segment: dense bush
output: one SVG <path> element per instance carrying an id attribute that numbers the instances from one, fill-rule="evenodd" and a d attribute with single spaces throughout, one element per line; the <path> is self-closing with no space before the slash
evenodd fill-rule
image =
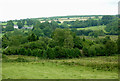
<path id="1" fill-rule="evenodd" d="M 72 47 L 72 49 L 68 48 L 63 48 L 62 46 L 62 48 L 58 46 L 54 47 L 56 48 L 48 48 L 47 51 L 46 55 L 47 53 L 47 58 L 53 59 L 56 58 L 76 58 L 81 56 L 81 53 L 79 49 L 77 48 L 73 49 Z"/>
<path id="2" fill-rule="evenodd" d="M 54 48 L 48 48 L 46 52 L 47 56 L 47 58 L 51 59 L 55 59 L 56 57 L 55 51 Z"/>
<path id="3" fill-rule="evenodd" d="M 105 46 L 100 44 L 96 44 L 88 47 L 84 47 L 83 50 L 84 55 L 89 57 L 90 55 L 90 57 L 93 56 L 104 56 L 105 54 Z"/>
<path id="4" fill-rule="evenodd" d="M 31 49 L 20 48 L 16 48 L 16 49 L 13 47 L 11 47 L 3 51 L 4 54 L 9 55 L 23 55 L 32 56 L 36 56 L 42 58 L 47 58 L 51 59 L 60 58 L 58 59 L 63 58 L 76 58 L 81 56 L 81 53 L 79 49 L 77 48 L 73 49 L 72 47 L 72 49 L 68 48 L 65 48 L 57 46 L 54 48 L 49 48 L 46 50 L 39 49 L 35 49 L 31 50 Z"/>
<path id="5" fill-rule="evenodd" d="M 110 33 L 108 34 L 111 35 L 118 35 L 118 21 L 117 20 L 114 22 L 110 22 L 112 23 L 107 24 L 105 30 Z"/>
<path id="6" fill-rule="evenodd" d="M 82 39 L 79 38 L 81 37 L 76 37 L 73 39 L 74 43 L 74 48 L 77 48 L 82 49 L 83 47 L 82 43 Z"/>
<path id="7" fill-rule="evenodd" d="M 44 41 L 38 41 L 40 40 L 33 42 L 31 42 L 27 43 L 20 46 L 26 49 L 46 49 L 47 47 Z"/>
<path id="8" fill-rule="evenodd" d="M 105 45 L 106 51 L 105 50 L 106 54 L 107 55 L 110 56 L 108 55 L 112 55 L 116 53 L 117 53 L 117 44 L 114 42 L 110 40 L 108 41 L 107 41 Z"/>
<path id="9" fill-rule="evenodd" d="M 18 51 L 16 51 L 20 48 L 17 48 L 13 46 L 14 47 L 9 47 L 3 50 L 3 54 L 10 55 L 14 55 L 18 54 Z"/>

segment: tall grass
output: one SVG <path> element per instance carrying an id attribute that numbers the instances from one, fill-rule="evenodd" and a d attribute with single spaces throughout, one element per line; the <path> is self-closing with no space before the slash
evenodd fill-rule
<path id="1" fill-rule="evenodd" d="M 46 62 L 50 62 L 63 65 L 76 66 L 80 66 L 93 67 L 91 68 L 99 70 L 112 71 L 118 71 L 118 55 L 110 56 L 106 56 L 92 57 L 85 57 L 70 59 L 56 59 L 52 60 L 48 59 L 41 59 L 37 57 L 28 56 L 16 55 L 9 55 L 11 56 L 7 56 L 6 55 L 7 59 L 3 59 L 3 62 L 39 62 L 43 61 Z"/>
<path id="2" fill-rule="evenodd" d="M 82 66 L 93 67 L 91 68 L 99 70 L 112 71 L 118 71 L 118 55 L 114 55 L 116 56 L 107 56 L 95 57 L 91 57 L 87 58 L 89 57 L 85 58 L 87 57 L 76 59 L 70 59 L 56 60 L 52 60 L 50 61 L 54 62 L 67 65 L 71 65 L 78 66 L 78 65 Z"/>

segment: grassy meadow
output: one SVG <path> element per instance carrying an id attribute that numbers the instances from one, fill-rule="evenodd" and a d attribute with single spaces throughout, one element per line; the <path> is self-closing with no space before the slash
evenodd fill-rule
<path id="1" fill-rule="evenodd" d="M 5 21 L 4 23 L 0 23 L 0 25 L 7 25 L 7 23 Z M 17 22 L 13 22 L 15 26 L 16 24 L 17 26 Z"/>
<path id="2" fill-rule="evenodd" d="M 95 57 L 86 57 L 75 59 L 58 59 L 60 60 L 56 59 L 52 60 L 46 59 L 48 60 L 41 59 L 37 57 L 28 56 L 24 56 L 16 55 L 18 56 L 11 55 L 6 57 L 9 61 L 5 61 L 5 59 L 3 59 L 2 70 L 2 78 L 5 79 L 117 79 L 118 77 L 118 69 L 117 71 L 118 64 L 117 66 L 118 61 L 118 57 L 117 55 L 113 56 L 105 57 L 107 56 Z M 27 60 L 27 62 L 22 62 L 14 61 L 10 62 L 10 60 L 17 60 L 15 59 L 22 58 L 23 58 Z"/>
<path id="3" fill-rule="evenodd" d="M 117 41 L 118 37 L 118 35 L 108 35 L 102 36 L 98 36 L 98 38 L 96 38 L 89 36 L 82 36 L 82 35 L 78 37 L 82 38 L 85 37 L 85 39 L 95 40 L 99 38 L 99 39 L 104 38 L 107 36 L 110 36 L 111 40 L 116 41 Z"/>
<path id="4" fill-rule="evenodd" d="M 105 30 L 103 29 L 107 26 L 103 25 L 100 25 L 102 26 L 94 26 L 83 28 L 77 28 L 77 30 Z"/>
<path id="5" fill-rule="evenodd" d="M 110 36 L 111 40 L 115 40 L 114 41 L 118 39 L 118 35 L 106 35 L 106 36 Z M 101 38 L 105 38 L 105 36 L 100 36 L 98 37 Z"/>

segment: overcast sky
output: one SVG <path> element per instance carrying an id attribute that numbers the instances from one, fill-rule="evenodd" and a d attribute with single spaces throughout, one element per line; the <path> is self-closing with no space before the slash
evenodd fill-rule
<path id="1" fill-rule="evenodd" d="M 57 16 L 75 15 L 113 15 L 118 14 L 118 1 L 120 0 L 0 0 L 0 21 L 12 20 L 15 19 L 32 18 L 44 17 Z"/>

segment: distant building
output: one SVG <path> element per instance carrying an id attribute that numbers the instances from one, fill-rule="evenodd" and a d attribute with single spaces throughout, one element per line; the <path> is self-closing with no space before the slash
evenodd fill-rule
<path id="1" fill-rule="evenodd" d="M 40 21 L 40 23 L 46 22 L 44 21 Z"/>
<path id="2" fill-rule="evenodd" d="M 18 25 L 14 25 L 14 28 L 18 29 Z"/>
<path id="3" fill-rule="evenodd" d="M 40 23 L 43 23 L 47 21 L 45 21 L 40 21 Z M 47 22 L 51 23 L 51 19 L 50 21 Z"/>
<path id="4" fill-rule="evenodd" d="M 6 28 L 6 25 L 4 25 L 3 28 Z"/>

